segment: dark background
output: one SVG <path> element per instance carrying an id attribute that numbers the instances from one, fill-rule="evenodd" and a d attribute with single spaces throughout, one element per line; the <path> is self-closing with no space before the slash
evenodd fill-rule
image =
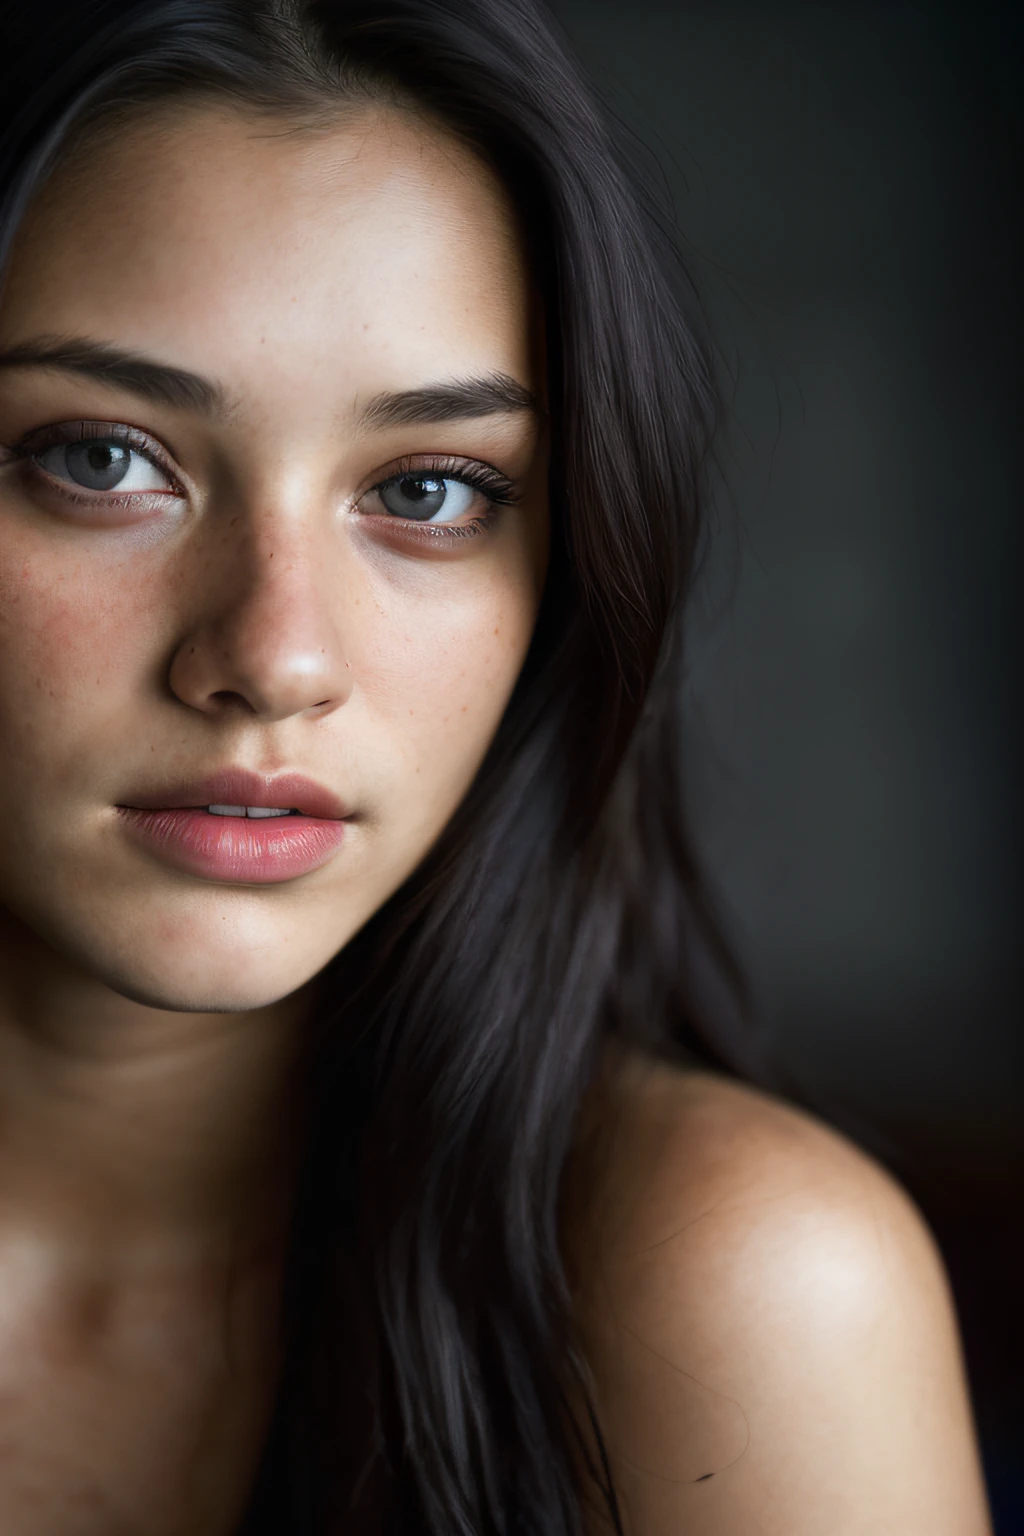
<path id="1" fill-rule="evenodd" d="M 777 0 L 556 0 L 552 7 L 620 125 L 620 138 L 670 208 L 717 340 L 727 405 L 712 547 L 693 613 L 690 794 L 697 831 L 757 998 L 761 1040 L 801 1077 L 808 1099 L 888 1162 L 915 1196 L 942 1245 L 956 1294 L 998 1536 L 1024 1533 L 1024 1268 L 1021 1264 L 1020 870 L 1018 689 L 1021 190 L 1019 172 L 1022 6 L 777 4 Z"/>

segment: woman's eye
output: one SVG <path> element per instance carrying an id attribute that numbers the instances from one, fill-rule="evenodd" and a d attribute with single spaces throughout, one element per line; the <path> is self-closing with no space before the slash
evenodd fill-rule
<path id="1" fill-rule="evenodd" d="M 174 490 L 166 474 L 144 454 L 115 439 L 91 438 L 85 440 L 54 445 L 32 456 L 38 466 L 55 478 L 90 491 L 151 492 L 166 492 Z"/>
<path id="2" fill-rule="evenodd" d="M 447 523 L 456 521 L 469 513 L 481 494 L 479 490 L 461 481 L 428 473 L 402 475 L 377 487 L 374 492 L 390 515 L 417 522 Z"/>

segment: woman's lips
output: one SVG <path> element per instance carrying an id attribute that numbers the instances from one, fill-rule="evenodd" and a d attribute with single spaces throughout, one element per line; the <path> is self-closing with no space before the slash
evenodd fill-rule
<path id="1" fill-rule="evenodd" d="M 122 805 L 117 809 L 127 829 L 154 852 L 179 869 L 213 880 L 251 884 L 273 883 L 291 879 L 322 866 L 338 848 L 344 836 L 345 821 L 299 814 L 257 819 L 241 816 L 212 814 L 195 804 L 183 807 L 142 808 Z M 239 802 L 210 801 L 206 803 L 230 804 Z M 248 803 L 267 805 L 267 800 Z"/>
<path id="2" fill-rule="evenodd" d="M 121 807 L 128 809 L 153 810 L 206 808 L 211 805 L 295 809 L 314 819 L 341 819 L 349 813 L 333 791 L 304 775 L 288 773 L 269 776 L 239 767 L 228 767 L 203 776 L 147 789 L 137 786 L 120 800 Z"/>

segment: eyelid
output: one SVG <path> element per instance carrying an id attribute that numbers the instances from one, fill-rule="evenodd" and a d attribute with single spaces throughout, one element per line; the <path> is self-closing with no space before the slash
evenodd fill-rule
<path id="1" fill-rule="evenodd" d="M 419 453 L 405 456 L 374 472 L 373 479 L 358 492 L 354 500 L 356 505 L 367 494 L 404 477 L 419 474 L 460 481 L 488 495 L 490 500 L 498 504 L 511 505 L 521 500 L 521 492 L 511 478 L 486 461 L 445 454 Z"/>
<path id="2" fill-rule="evenodd" d="M 148 433 L 122 422 L 80 420 L 53 424 L 29 430 L 10 450 L 17 458 L 35 460 L 40 453 L 52 447 L 95 439 L 115 441 L 141 454 L 157 467 L 171 482 L 173 490 L 127 492 L 120 495 L 147 497 L 186 494 L 185 488 L 167 449 Z M 98 500 L 107 500 L 118 494 L 116 488 L 108 492 L 90 491 L 85 487 L 72 493 L 80 499 L 81 495 Z M 49 474 L 41 466 L 35 465 L 41 474 Z"/>
<path id="3" fill-rule="evenodd" d="M 350 505 L 353 512 L 408 547 L 410 540 L 422 550 L 456 549 L 464 540 L 481 536 L 495 525 L 503 510 L 519 502 L 523 493 L 511 478 L 484 461 L 453 455 L 422 453 L 403 457 L 375 473 L 372 483 L 361 490 Z M 361 510 L 364 500 L 408 476 L 449 480 L 468 486 L 485 504 L 477 514 L 448 522 L 404 518 L 387 510 L 377 512 Z"/>

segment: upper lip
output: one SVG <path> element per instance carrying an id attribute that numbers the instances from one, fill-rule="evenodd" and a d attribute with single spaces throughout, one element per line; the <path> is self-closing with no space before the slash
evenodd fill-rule
<path id="1" fill-rule="evenodd" d="M 229 768 L 206 777 L 180 781 L 175 786 L 132 795 L 120 803 L 125 808 L 150 810 L 227 805 L 296 810 L 309 816 L 324 819 L 344 819 L 348 812 L 335 794 L 324 786 L 300 774 L 288 773 L 270 777 L 242 768 Z"/>

